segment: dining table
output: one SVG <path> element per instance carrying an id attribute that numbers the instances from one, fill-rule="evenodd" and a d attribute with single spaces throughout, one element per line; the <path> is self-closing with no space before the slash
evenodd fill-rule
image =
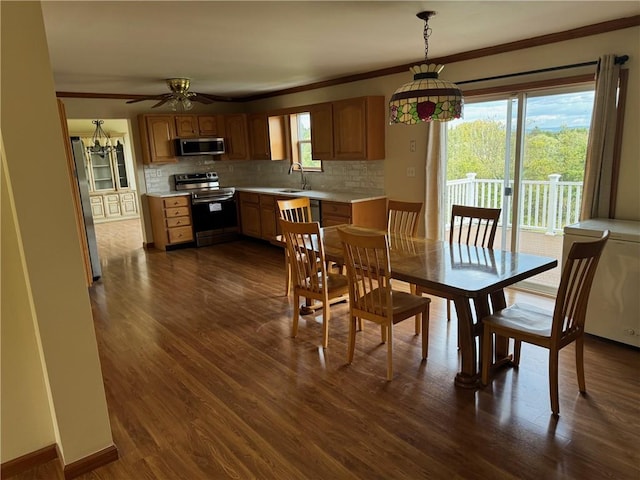
<path id="1" fill-rule="evenodd" d="M 365 235 L 378 235 L 382 233 L 388 235 L 391 278 L 424 287 L 435 296 L 451 299 L 454 303 L 458 320 L 458 341 L 461 359 L 460 370 L 455 377 L 455 386 L 474 389 L 480 387 L 480 366 L 482 338 L 482 318 L 506 307 L 504 288 L 556 267 L 558 263 L 556 259 L 537 255 L 433 240 L 345 224 L 321 228 L 321 237 L 325 252 L 326 260 L 344 265 L 343 247 L 337 230 L 342 229 Z M 508 353 L 508 338 L 496 338 L 493 368 L 510 363 L 511 357 Z"/>

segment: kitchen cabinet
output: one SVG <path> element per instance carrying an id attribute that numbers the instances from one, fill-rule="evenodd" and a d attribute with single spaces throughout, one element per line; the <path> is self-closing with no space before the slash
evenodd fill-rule
<path id="1" fill-rule="evenodd" d="M 277 200 L 281 198 L 275 195 L 267 194 L 260 194 L 249 192 L 239 192 L 239 198 L 240 212 L 242 232 L 245 235 L 270 241 L 276 241 L 276 236 L 280 233 L 279 222 L 279 214 L 277 206 Z"/>
<path id="2" fill-rule="evenodd" d="M 247 114 L 228 114 L 224 116 L 224 133 L 226 154 L 222 157 L 231 160 L 247 160 L 250 158 L 249 151 L 249 145 L 247 121 Z"/>
<path id="3" fill-rule="evenodd" d="M 277 197 L 273 195 L 260 194 L 260 210 L 261 232 L 261 238 L 271 241 L 275 241 L 278 230 L 278 218 Z"/>
<path id="4" fill-rule="evenodd" d="M 348 99 L 332 102 L 333 134 L 334 159 L 341 160 L 377 160 L 385 158 L 385 129 L 386 107 L 383 96 L 368 96 Z M 314 132 L 312 127 L 312 137 Z"/>
<path id="5" fill-rule="evenodd" d="M 207 137 L 213 137 L 220 136 L 220 133 L 218 125 L 218 117 L 215 115 L 195 115 L 181 114 L 175 116 L 176 133 L 177 137 L 182 138 Z"/>
<path id="6" fill-rule="evenodd" d="M 147 196 L 154 240 L 154 246 L 159 249 L 165 250 L 169 247 L 194 241 L 190 205 L 190 195 L 179 195 L 177 196 L 163 197 Z"/>
<path id="7" fill-rule="evenodd" d="M 381 198 L 377 199 L 367 200 L 352 203 L 329 201 L 321 201 L 321 225 L 324 227 L 342 224 L 352 224 L 360 226 L 386 230 L 386 198 Z"/>
<path id="8" fill-rule="evenodd" d="M 148 164 L 173 163 L 177 162 L 173 140 L 177 137 L 174 115 L 154 114 L 143 114 L 138 117 L 139 121 L 139 128 L 141 139 L 141 144 L 143 155 L 143 163 Z"/>
<path id="9" fill-rule="evenodd" d="M 309 108 L 311 129 L 312 158 L 315 160 L 328 160 L 334 158 L 333 147 L 333 124 L 332 103 L 323 103 L 314 105 Z"/>
<path id="10" fill-rule="evenodd" d="M 241 233 L 245 235 L 257 238 L 262 238 L 260 203 L 260 195 L 256 193 L 246 192 L 238 192 L 238 196 L 240 211 Z"/>
<path id="11" fill-rule="evenodd" d="M 283 160 L 287 158 L 286 123 L 286 119 L 285 115 L 271 116 L 261 113 L 259 114 L 251 114 L 247 117 L 249 136 L 249 147 L 252 160 Z"/>

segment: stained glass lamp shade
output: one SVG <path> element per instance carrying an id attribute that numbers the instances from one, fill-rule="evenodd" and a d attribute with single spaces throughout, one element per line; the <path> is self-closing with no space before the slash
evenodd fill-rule
<path id="1" fill-rule="evenodd" d="M 414 80 L 403 85 L 394 92 L 389 103 L 390 123 L 417 124 L 421 122 L 436 121 L 448 121 L 462 117 L 463 103 L 464 104 L 462 92 L 455 84 L 438 78 L 438 74 L 443 70 L 443 65 L 426 63 L 427 59 L 429 28 L 426 21 L 435 12 L 421 12 L 417 16 L 425 21 L 425 63 L 414 66 L 409 70 L 414 74 Z"/>

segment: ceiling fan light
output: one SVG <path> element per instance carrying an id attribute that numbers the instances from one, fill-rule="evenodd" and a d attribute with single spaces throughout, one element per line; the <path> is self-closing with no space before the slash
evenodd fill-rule
<path id="1" fill-rule="evenodd" d="M 187 98 L 186 97 L 182 99 L 182 105 L 184 110 L 191 110 L 193 106 L 192 102 Z"/>

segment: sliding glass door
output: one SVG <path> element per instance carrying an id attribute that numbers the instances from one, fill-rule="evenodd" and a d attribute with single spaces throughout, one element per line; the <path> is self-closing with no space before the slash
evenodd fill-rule
<path id="1" fill-rule="evenodd" d="M 503 209 L 495 244 L 496 248 L 561 258 L 563 226 L 577 221 L 581 197 L 588 133 L 594 96 L 593 84 L 538 92 L 519 92 L 499 97 L 479 99 L 467 99 L 463 119 L 447 123 L 447 139 L 446 222 L 453 203 Z M 529 287 L 550 293 L 555 291 L 559 282 L 560 268 L 531 280 Z"/>

